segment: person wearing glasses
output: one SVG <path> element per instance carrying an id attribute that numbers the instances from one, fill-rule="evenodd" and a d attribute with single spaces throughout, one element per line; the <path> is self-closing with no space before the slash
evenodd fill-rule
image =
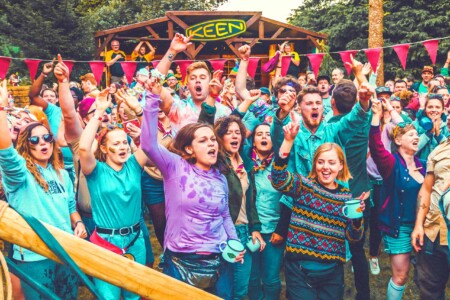
<path id="1" fill-rule="evenodd" d="M 392 271 L 392 275 L 387 288 L 387 299 L 402 299 L 409 272 L 412 247 L 410 240 L 416 217 L 416 202 L 419 191 L 424 180 L 426 164 L 415 155 L 419 148 L 419 136 L 415 127 L 410 123 L 401 122 L 396 125 L 391 134 L 398 151 L 392 155 L 384 146 L 381 138 L 380 121 L 383 112 L 381 101 L 375 99 L 372 103 L 372 110 L 373 114 L 369 138 L 369 144 L 370 154 L 376 165 L 383 180 L 383 185 L 381 189 L 378 220 L 378 226 L 382 233 L 386 252 L 390 255 Z"/>
<path id="2" fill-rule="evenodd" d="M 426 95 L 423 110 L 418 111 L 417 118 L 413 123 L 417 130 L 420 138 L 419 147 L 416 155 L 422 159 L 427 160 L 428 156 L 439 144 L 442 140 L 449 136 L 449 131 L 447 125 L 447 117 L 444 113 L 444 103 L 442 95 L 430 93 Z"/>
<path id="3" fill-rule="evenodd" d="M 61 153 L 49 128 L 39 122 L 30 122 L 22 127 L 18 135 L 16 149 L 14 148 L 8 127 L 6 108 L 8 104 L 6 81 L 3 81 L 0 91 L 0 166 L 3 186 L 8 203 L 18 211 L 34 217 L 41 221 L 56 227 L 66 232 L 82 238 L 86 237 L 86 230 L 76 209 L 72 182 L 60 158 Z M 69 267 L 55 262 L 27 249 L 14 245 L 13 250 L 13 258 L 17 263 L 18 267 L 28 274 L 39 284 L 44 285 L 63 299 L 77 299 L 77 280 L 76 275 L 72 273 Z M 39 299 L 39 294 L 26 283 L 21 281 L 22 288 L 26 299 Z"/>
<path id="4" fill-rule="evenodd" d="M 145 264 L 146 256 L 145 244 L 140 226 L 140 221 L 142 209 L 141 203 L 141 186 L 140 181 L 143 168 L 147 162 L 147 155 L 139 148 L 133 155 L 125 132 L 122 125 L 113 125 L 109 124 L 98 133 L 97 140 L 98 144 L 95 154 L 91 150 L 99 128 L 103 120 L 105 111 L 109 108 L 108 89 L 104 89 L 95 100 L 95 112 L 81 135 L 79 146 L 80 163 L 82 172 L 85 175 L 91 198 L 92 214 L 96 227 L 95 231 L 91 234 L 90 241 L 117 254 L 122 255 L 141 264 Z M 124 299 L 139 299 L 139 296 L 100 280 L 94 279 L 95 284 L 104 299 L 119 299 L 122 295 Z"/>
<path id="5" fill-rule="evenodd" d="M 110 79 L 110 83 L 118 82 L 121 81 L 124 75 L 124 72 L 120 63 L 122 61 L 126 61 L 126 53 L 121 50 L 120 49 L 120 42 L 117 40 L 112 40 L 111 43 L 111 50 L 107 51 L 105 57 L 105 61 L 108 68 L 109 66 L 110 75 L 111 75 Z"/>

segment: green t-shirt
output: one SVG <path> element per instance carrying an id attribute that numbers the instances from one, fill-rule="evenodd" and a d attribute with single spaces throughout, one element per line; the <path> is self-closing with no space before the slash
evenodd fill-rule
<path id="1" fill-rule="evenodd" d="M 86 176 L 89 192 L 90 192 L 93 218 L 96 225 L 105 228 L 118 228 L 131 226 L 139 222 L 141 211 L 141 174 L 143 169 L 136 160 L 133 154 L 126 162 L 120 171 L 116 171 L 105 163 L 98 161 L 92 173 Z"/>

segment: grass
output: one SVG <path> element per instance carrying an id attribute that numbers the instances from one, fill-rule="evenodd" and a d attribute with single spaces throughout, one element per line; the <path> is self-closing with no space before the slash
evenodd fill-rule
<path id="1" fill-rule="evenodd" d="M 382 300 L 386 299 L 386 288 L 391 276 L 390 262 L 388 254 L 382 253 L 379 258 L 380 267 L 381 271 L 379 275 L 375 276 L 369 273 L 369 278 L 371 293 L 371 300 Z M 356 292 L 354 285 L 354 276 L 351 270 L 351 262 L 349 262 L 344 266 L 345 274 L 345 284 L 344 299 L 349 300 L 354 299 Z M 408 283 L 404 294 L 403 299 L 408 300 L 419 300 L 419 291 L 413 280 L 414 267 L 411 264 Z M 148 225 L 151 232 L 151 241 L 155 258 L 155 267 L 159 262 L 159 255 L 163 252 L 155 236 L 152 225 Z M 90 293 L 86 288 L 82 287 L 79 290 L 79 300 L 89 300 L 94 299 Z M 281 299 L 285 300 L 285 288 L 284 275 L 282 272 L 282 281 L 283 287 Z M 367 258 L 368 256 L 368 238 L 366 238 L 366 243 L 365 247 Z M 450 290 L 450 280 L 447 284 L 447 290 Z"/>

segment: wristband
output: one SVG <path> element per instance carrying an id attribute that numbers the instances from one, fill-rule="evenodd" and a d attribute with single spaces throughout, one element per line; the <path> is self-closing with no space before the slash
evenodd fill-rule
<path id="1" fill-rule="evenodd" d="M 41 74 L 43 77 L 47 77 L 48 75 L 42 72 L 41 73 Z"/>
<path id="2" fill-rule="evenodd" d="M 7 107 L 5 106 L 0 106 L 0 111 L 6 111 L 7 109 Z"/>
<path id="3" fill-rule="evenodd" d="M 69 81 L 67 80 L 69 79 L 65 78 L 61 81 L 62 80 L 58 80 L 60 84 L 61 83 L 65 83 Z"/>
<path id="4" fill-rule="evenodd" d="M 240 59 L 243 61 L 248 61 L 248 59 L 242 58 Z"/>
<path id="5" fill-rule="evenodd" d="M 139 113 L 136 113 L 136 116 L 139 117 L 143 116 L 143 110 L 142 107 Z"/>
<path id="6" fill-rule="evenodd" d="M 75 229 L 77 227 L 78 223 L 80 223 L 84 224 L 82 220 L 79 220 L 75 222 L 74 227 Z"/>
<path id="7" fill-rule="evenodd" d="M 220 95 L 219 94 L 215 94 L 211 92 L 210 91 L 210 95 L 212 98 L 216 98 Z"/>

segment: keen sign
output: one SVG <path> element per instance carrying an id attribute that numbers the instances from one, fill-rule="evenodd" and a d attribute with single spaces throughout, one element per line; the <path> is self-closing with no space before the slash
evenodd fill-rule
<path id="1" fill-rule="evenodd" d="M 190 40 L 197 41 L 208 41 L 221 40 L 229 38 L 237 35 L 246 31 L 246 25 L 245 21 L 241 20 L 233 19 L 222 19 L 218 20 L 213 20 L 200 23 L 192 26 L 186 29 L 186 36 L 193 36 Z"/>

